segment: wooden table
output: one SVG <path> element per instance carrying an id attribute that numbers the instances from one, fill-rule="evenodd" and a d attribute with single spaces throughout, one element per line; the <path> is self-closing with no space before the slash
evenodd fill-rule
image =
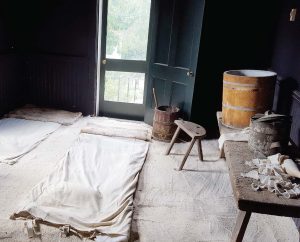
<path id="1" fill-rule="evenodd" d="M 251 189 L 251 184 L 253 180 L 250 178 L 241 177 L 241 173 L 251 171 L 250 167 L 244 164 L 244 161 L 251 160 L 255 157 L 251 151 L 250 151 L 246 142 L 242 142 L 226 141 L 224 145 L 224 150 L 227 166 L 228 164 L 231 183 L 235 199 L 239 210 L 231 241 L 242 241 L 252 212 L 257 213 L 290 217 L 300 217 L 300 199 L 288 199 L 276 196 L 275 194 L 268 191 L 262 191 L 256 192 Z M 228 132 L 234 132 L 235 130 L 226 127 L 222 125 L 220 112 L 217 115 L 220 133 L 222 134 Z"/>

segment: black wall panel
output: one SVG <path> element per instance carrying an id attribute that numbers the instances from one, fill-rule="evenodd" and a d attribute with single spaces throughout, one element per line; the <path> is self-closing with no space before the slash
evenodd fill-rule
<path id="1" fill-rule="evenodd" d="M 221 110 L 223 78 L 223 72 L 227 70 L 238 69 L 267 69 L 271 67 L 271 63 L 274 39 L 277 22 L 277 17 L 281 0 L 242 0 L 244 1 L 232 0 L 225 1 L 213 0 L 206 1 L 200 49 L 193 104 L 192 119 L 207 128 L 209 136 L 213 135 L 216 137 L 219 135 L 217 131 L 216 112 Z"/>
<path id="2" fill-rule="evenodd" d="M 6 54 L 4 55 L 0 55 L 0 117 L 7 112 L 21 104 L 23 95 L 22 90 L 23 89 L 22 76 L 19 74 L 22 69 L 19 56 L 12 54 Z"/>
<path id="3" fill-rule="evenodd" d="M 41 1 L 37 0 L 20 1 L 16 0 L 0 0 L 0 115 L 18 106 L 28 103 L 43 106 L 62 108 L 74 111 L 80 111 L 86 114 L 94 114 L 96 105 L 96 75 L 97 37 L 97 0 L 45 0 Z"/>
<path id="4" fill-rule="evenodd" d="M 28 10 L 35 22 L 31 23 L 27 26 L 28 34 L 24 39 L 26 45 L 24 49 L 27 57 L 26 63 L 28 91 L 28 101 L 36 105 L 63 108 L 67 110 L 80 111 L 86 114 L 95 114 L 96 100 L 96 81 L 97 31 L 96 27 L 97 15 L 97 0 L 93 0 L 89 1 L 81 0 L 74 1 L 70 0 L 52 0 L 38 1 L 30 0 L 28 4 Z"/>
<path id="5" fill-rule="evenodd" d="M 4 1 L 2 0 L 0 3 L 0 116 L 1 116 L 10 110 L 18 106 L 22 103 L 24 83 L 22 61 L 22 56 L 17 53 L 16 48 L 15 41 L 17 37 L 17 30 L 16 21 L 13 21 L 14 17 L 16 14 L 17 10 L 13 11 L 12 4 L 13 0 L 9 1 L 8 0 Z"/>
<path id="6" fill-rule="evenodd" d="M 27 76 L 26 74 L 27 84 L 28 102 L 41 106 L 47 106 L 66 109 L 73 111 L 80 111 L 91 110 L 94 104 L 93 100 L 94 90 L 93 86 L 89 80 L 89 66 L 88 59 L 83 57 L 72 57 L 43 55 L 33 55 L 28 57 L 27 56 L 26 64 Z"/>
<path id="7" fill-rule="evenodd" d="M 299 131 L 300 123 L 299 99 L 300 83 L 300 19 L 298 14 L 296 17 L 296 22 L 289 22 L 291 8 L 295 8 L 300 9 L 300 1 L 287 0 L 283 2 L 281 10 L 275 43 L 272 62 L 272 69 L 278 73 L 279 77 L 276 87 L 274 102 L 274 110 L 280 113 L 289 114 L 293 116 L 293 124 L 291 132 L 291 139 L 300 147 Z"/>

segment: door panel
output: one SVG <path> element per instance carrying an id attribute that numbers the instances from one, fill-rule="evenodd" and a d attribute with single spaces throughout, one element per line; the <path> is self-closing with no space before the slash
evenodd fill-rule
<path id="1" fill-rule="evenodd" d="M 189 118 L 191 113 L 196 71 L 200 41 L 203 14 L 205 0 L 156 0 L 153 9 L 153 25 L 151 29 L 152 38 L 151 41 L 151 57 L 149 67 L 149 89 L 155 88 L 159 105 L 176 105 L 181 109 L 184 118 Z M 146 123 L 152 123 L 154 103 L 152 93 L 148 90 L 147 97 L 145 119 Z"/>
<path id="2" fill-rule="evenodd" d="M 185 109 L 185 105 L 184 101 L 186 98 L 186 93 L 187 85 L 186 85 L 182 83 L 172 82 L 171 96 L 170 105 L 173 106 L 178 106 L 183 108 L 184 109 Z"/>
<path id="3" fill-rule="evenodd" d="M 123 60 L 107 59 L 106 59 L 105 69 L 108 71 L 118 69 L 119 71 L 138 72 L 146 72 L 147 66 L 145 61 L 144 61 Z"/>
<path id="4" fill-rule="evenodd" d="M 119 118 L 132 119 L 137 120 L 141 120 L 141 113 L 145 112 L 144 111 L 144 109 L 143 105 L 130 103 L 112 102 L 107 101 L 106 103 L 105 101 L 105 107 L 108 111 L 103 114 L 106 116 Z M 127 113 L 131 112 L 130 113 L 130 114 Z"/>
<path id="5" fill-rule="evenodd" d="M 154 53 L 152 53 L 153 62 L 157 63 L 161 63 L 168 64 L 169 48 L 170 39 L 172 28 L 172 20 L 173 4 L 173 0 L 168 0 L 164 1 L 158 0 L 154 0 L 154 5 L 152 13 L 155 15 L 152 21 L 153 21 L 152 42 L 153 49 Z M 159 12 L 159 9 L 164 9 L 164 11 Z M 158 25 L 159 22 L 159 27 Z"/>

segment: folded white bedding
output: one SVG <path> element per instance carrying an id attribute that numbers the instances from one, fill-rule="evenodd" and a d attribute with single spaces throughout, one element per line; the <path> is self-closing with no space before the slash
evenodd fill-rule
<path id="1" fill-rule="evenodd" d="M 97 241 L 127 241 L 129 236 L 131 222 L 133 210 L 133 195 L 136 189 L 139 173 L 145 160 L 148 151 L 149 143 L 139 139 L 122 137 L 113 137 L 81 133 L 78 140 L 71 148 L 56 169 L 43 181 L 32 189 L 27 200 L 23 202 L 20 208 L 10 218 L 15 219 L 21 218 L 24 219 L 29 218 L 44 222 L 49 225 L 64 228 L 70 228 L 70 231 L 82 237 L 97 238 Z M 127 128 L 129 132 L 134 128 Z M 103 124 L 101 130 L 105 129 Z M 101 118 L 96 119 L 100 122 Z"/>
<path id="2" fill-rule="evenodd" d="M 81 130 L 82 133 L 87 133 L 92 134 L 109 136 L 114 137 L 122 137 L 138 139 L 146 141 L 150 141 L 152 132 L 151 126 L 141 122 L 131 122 L 129 121 L 112 119 L 104 117 L 97 117 L 95 118 L 90 118 L 90 119 L 86 127 Z"/>
<path id="3" fill-rule="evenodd" d="M 46 108 L 42 108 L 31 106 L 27 106 L 11 111 L 7 116 L 7 117 L 31 120 L 39 121 L 52 122 L 58 123 L 64 125 L 70 125 L 76 122 L 82 115 L 82 113 L 78 112 L 76 112 L 78 113 L 61 110 L 52 109 Z"/>
<path id="4" fill-rule="evenodd" d="M 21 157 L 32 150 L 50 134 L 59 128 L 61 125 L 56 123 L 50 122 L 44 122 L 36 121 L 21 119 L 10 118 L 0 119 L 0 162 L 9 164 L 13 164 L 17 162 Z"/>

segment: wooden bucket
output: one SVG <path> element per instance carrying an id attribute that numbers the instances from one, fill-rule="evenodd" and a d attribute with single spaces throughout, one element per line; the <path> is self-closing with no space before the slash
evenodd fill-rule
<path id="1" fill-rule="evenodd" d="M 267 156 L 273 155 L 279 153 L 285 154 L 287 150 L 288 146 L 290 133 L 291 123 L 291 118 L 290 116 L 271 114 L 272 115 L 264 114 L 257 114 L 251 118 L 249 138 L 248 144 L 250 149 L 258 154 L 258 155 Z"/>
<path id="2" fill-rule="evenodd" d="M 152 137 L 156 140 L 167 142 L 169 142 L 172 138 L 174 134 L 177 127 L 176 126 L 174 122 L 175 120 L 179 118 L 179 108 L 175 107 L 165 106 L 160 106 L 157 108 L 155 108 L 154 116 L 153 125 Z"/>
<path id="3" fill-rule="evenodd" d="M 244 128 L 249 126 L 251 117 L 258 113 L 263 113 L 268 110 L 272 110 L 272 105 L 274 93 L 276 78 L 277 77 L 276 73 L 270 71 L 252 70 L 233 70 L 224 72 L 223 85 L 222 119 L 224 125 L 233 128 Z"/>

